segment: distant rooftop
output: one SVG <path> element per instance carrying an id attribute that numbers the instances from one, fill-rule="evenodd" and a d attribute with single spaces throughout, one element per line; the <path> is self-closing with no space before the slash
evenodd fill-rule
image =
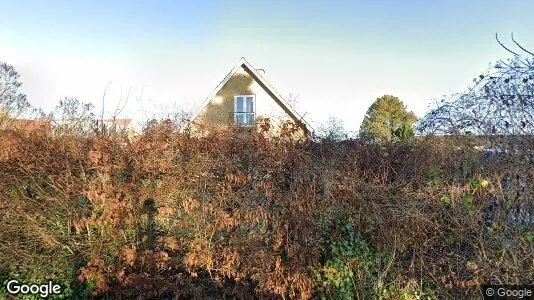
<path id="1" fill-rule="evenodd" d="M 115 125 L 127 127 L 132 123 L 132 119 L 103 119 L 103 123 L 107 125 Z"/>

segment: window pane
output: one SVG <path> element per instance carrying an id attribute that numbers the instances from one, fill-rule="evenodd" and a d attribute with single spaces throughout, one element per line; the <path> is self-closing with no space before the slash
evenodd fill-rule
<path id="1" fill-rule="evenodd" d="M 254 109 L 254 104 L 253 97 L 246 97 L 246 112 L 252 112 L 256 111 Z"/>
<path id="2" fill-rule="evenodd" d="M 247 113 L 246 116 L 246 123 L 249 124 L 253 124 L 255 122 L 254 118 L 255 114 L 253 113 Z"/>
<path id="3" fill-rule="evenodd" d="M 245 120 L 244 118 L 244 114 L 240 113 L 236 113 L 235 118 L 236 118 L 236 122 L 241 125 L 244 124 Z"/>
<path id="4" fill-rule="evenodd" d="M 245 109 L 244 104 L 244 97 L 236 97 L 236 112 L 242 112 L 246 111 L 243 109 Z"/>

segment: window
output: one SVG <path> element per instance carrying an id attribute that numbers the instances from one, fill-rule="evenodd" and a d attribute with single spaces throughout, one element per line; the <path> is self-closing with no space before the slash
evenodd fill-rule
<path id="1" fill-rule="evenodd" d="M 234 114 L 233 112 L 234 121 L 241 125 L 253 125 L 255 121 L 255 95 L 238 95 L 240 96 L 235 96 L 234 100 Z"/>

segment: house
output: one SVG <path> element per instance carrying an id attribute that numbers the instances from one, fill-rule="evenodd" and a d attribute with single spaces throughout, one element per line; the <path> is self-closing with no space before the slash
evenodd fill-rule
<path id="1" fill-rule="evenodd" d="M 228 74 L 206 99 L 192 116 L 192 123 L 198 127 L 205 125 L 226 126 L 230 124 L 236 124 L 240 126 L 253 127 L 268 118 L 271 132 L 276 132 L 284 122 L 289 121 L 297 125 L 303 137 L 313 135 L 313 129 L 309 124 L 265 79 L 262 75 L 262 69 L 255 69 L 243 56 Z"/>
<path id="2" fill-rule="evenodd" d="M 102 123 L 108 128 L 127 129 L 131 128 L 132 123 L 132 119 L 123 119 L 111 118 L 109 119 L 102 119 Z"/>
<path id="3" fill-rule="evenodd" d="M 102 119 L 98 121 L 104 126 L 99 128 L 100 130 L 104 129 L 110 132 L 119 132 L 124 133 L 130 138 L 137 136 L 140 132 L 137 131 L 134 124 L 133 119 L 120 118 L 110 118 L 106 119 Z"/>

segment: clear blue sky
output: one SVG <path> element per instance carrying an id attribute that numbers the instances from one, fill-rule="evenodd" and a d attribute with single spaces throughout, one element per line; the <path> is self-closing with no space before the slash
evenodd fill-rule
<path id="1" fill-rule="evenodd" d="M 464 89 L 476 75 L 486 69 L 489 63 L 509 55 L 494 41 L 494 32 L 500 33 L 504 41 L 508 43 L 510 31 L 526 46 L 534 49 L 534 0 L 418 1 L 216 1 L 0 1 L 0 60 L 14 65 L 23 76 L 24 89 L 33 105 L 51 108 L 63 96 L 74 96 L 98 106 L 107 83 L 111 81 L 106 99 L 106 113 L 113 113 L 122 92 L 124 99 L 130 88 L 130 98 L 122 116 L 140 119 L 171 107 L 196 108 L 243 55 L 256 67 L 265 69 L 273 86 L 284 95 L 295 92 L 299 97 L 298 111 L 307 114 L 316 127 L 332 115 L 342 119 L 349 130 L 357 130 L 369 105 L 382 94 L 395 94 L 420 117 L 425 113 L 432 99 Z"/>

